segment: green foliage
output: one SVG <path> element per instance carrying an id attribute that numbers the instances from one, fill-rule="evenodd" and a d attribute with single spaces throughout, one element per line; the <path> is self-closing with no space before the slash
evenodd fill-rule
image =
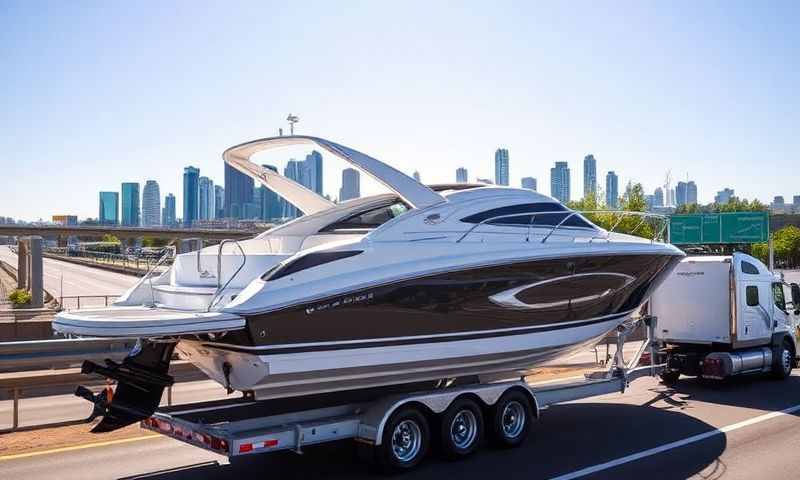
<path id="1" fill-rule="evenodd" d="M 8 300 L 17 305 L 25 305 L 30 303 L 32 296 L 27 290 L 23 289 L 14 289 L 8 296 Z"/>
<path id="2" fill-rule="evenodd" d="M 595 212 L 593 213 L 585 213 L 584 216 L 595 224 L 607 230 L 614 228 L 614 232 L 625 233 L 651 239 L 662 232 L 665 221 L 657 218 L 649 218 L 644 216 L 627 214 L 623 212 L 646 212 L 647 206 L 643 186 L 639 183 L 628 185 L 626 195 L 621 199 L 619 210 L 608 210 L 607 206 L 602 202 L 600 193 L 568 204 L 571 209 L 583 212 Z"/>
<path id="3" fill-rule="evenodd" d="M 800 228 L 790 225 L 774 232 L 773 237 L 775 261 L 780 264 L 792 266 L 800 265 Z M 768 243 L 759 243 L 752 246 L 752 254 L 758 258 L 764 263 L 768 263 Z"/>
<path id="4" fill-rule="evenodd" d="M 738 212 L 755 211 L 765 211 L 769 208 L 757 199 L 751 202 L 746 199 L 741 199 L 734 197 L 726 204 L 722 205 L 715 203 L 704 205 L 690 204 L 692 205 L 683 205 L 677 208 L 675 214 L 681 214 L 710 213 Z"/>
<path id="5" fill-rule="evenodd" d="M 151 248 L 155 248 L 167 246 L 169 243 L 169 239 L 159 238 L 147 237 L 143 237 L 142 242 L 142 247 Z"/>
<path id="6" fill-rule="evenodd" d="M 103 242 L 114 243 L 121 243 L 119 239 L 115 235 L 111 234 L 104 234 L 101 241 Z"/>

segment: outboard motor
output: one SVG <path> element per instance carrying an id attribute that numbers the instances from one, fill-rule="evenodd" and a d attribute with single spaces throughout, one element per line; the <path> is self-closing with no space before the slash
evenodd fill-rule
<path id="1" fill-rule="evenodd" d="M 105 360 L 106 366 L 102 366 L 90 361 L 84 361 L 81 371 L 85 374 L 98 374 L 107 378 L 117 381 L 117 386 L 110 401 L 106 392 L 95 395 L 86 387 L 80 386 L 75 390 L 75 395 L 86 399 L 94 404 L 94 409 L 89 421 L 99 416 L 104 417 L 91 431 L 95 433 L 102 433 L 116 430 L 150 417 L 159 406 L 165 387 L 171 386 L 175 380 L 167 373 L 176 342 L 154 342 L 140 339 L 121 364 L 108 359 Z"/>

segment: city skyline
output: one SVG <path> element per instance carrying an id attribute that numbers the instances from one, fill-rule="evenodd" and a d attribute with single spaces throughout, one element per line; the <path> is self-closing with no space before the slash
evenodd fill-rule
<path id="1" fill-rule="evenodd" d="M 277 10 L 260 4 L 184 6 L 122 4 L 108 10 L 72 3 L 33 4 L 13 1 L 6 4 L 4 30 L 4 74 L 0 81 L 6 100 L 0 120 L 3 175 L 16 179 L 0 192 L 0 205 L 15 205 L 13 215 L 25 219 L 49 218 L 57 210 L 93 218 L 97 191 L 117 190 L 120 179 L 155 179 L 164 191 L 181 195 L 181 177 L 174 173 L 190 163 L 215 180 L 223 179 L 222 151 L 246 140 L 276 135 L 288 111 L 302 114 L 294 131 L 334 139 L 408 172 L 421 171 L 426 182 L 448 182 L 459 165 L 469 169 L 474 177 L 492 178 L 490 159 L 498 144 L 508 148 L 514 157 L 509 184 L 518 186 L 523 175 L 546 181 L 552 161 L 568 159 L 573 167 L 589 151 L 601 161 L 612 158 L 614 170 L 654 191 L 669 167 L 681 178 L 687 170 L 701 187 L 699 203 L 710 203 L 715 192 L 731 185 L 740 197 L 769 202 L 775 195 L 794 196 L 792 175 L 775 176 L 770 182 L 753 182 L 767 164 L 791 172 L 799 146 L 800 96 L 794 94 L 800 73 L 787 58 L 796 58 L 798 4 L 701 3 L 691 4 L 624 2 L 611 7 L 584 2 L 578 17 L 570 4 L 519 4 L 513 9 L 480 9 L 479 4 L 395 6 L 379 3 L 355 6 L 318 3 L 316 13 L 338 18 L 278 48 L 305 19 L 307 9 L 287 4 Z M 264 18 L 263 27 L 243 35 L 213 35 L 220 24 L 237 25 Z M 334 193 L 340 182 L 338 170 L 324 177 Z M 92 194 L 72 195 L 74 185 L 92 185 Z M 581 192 L 580 175 L 574 175 L 571 191 Z M 442 106 L 420 116 L 420 105 Z"/>

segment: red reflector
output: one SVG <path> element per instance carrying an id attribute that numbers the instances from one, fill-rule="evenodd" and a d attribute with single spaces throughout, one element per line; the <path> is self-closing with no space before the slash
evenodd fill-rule
<path id="1" fill-rule="evenodd" d="M 265 440 L 264 444 L 265 448 L 269 448 L 278 446 L 278 442 L 279 443 L 277 439 L 268 439 L 270 440 Z"/>
<path id="2" fill-rule="evenodd" d="M 239 448 L 239 453 L 245 453 L 250 452 L 254 449 L 253 448 L 252 444 L 248 444 L 241 444 Z"/>

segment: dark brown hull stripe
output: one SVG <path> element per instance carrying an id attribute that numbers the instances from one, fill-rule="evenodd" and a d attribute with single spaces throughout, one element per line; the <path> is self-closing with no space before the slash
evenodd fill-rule
<path id="1" fill-rule="evenodd" d="M 260 355 L 286 354 L 370 348 L 450 342 L 466 340 L 472 340 L 521 335 L 538 332 L 544 332 L 583 327 L 620 319 L 632 313 L 626 312 L 590 320 L 518 329 L 507 331 L 498 331 L 482 333 L 420 338 L 390 339 L 372 342 L 354 343 L 338 343 L 322 345 L 307 345 L 295 347 L 280 347 L 242 348 L 235 345 L 215 344 L 203 344 L 204 347 L 241 353 Z"/>

